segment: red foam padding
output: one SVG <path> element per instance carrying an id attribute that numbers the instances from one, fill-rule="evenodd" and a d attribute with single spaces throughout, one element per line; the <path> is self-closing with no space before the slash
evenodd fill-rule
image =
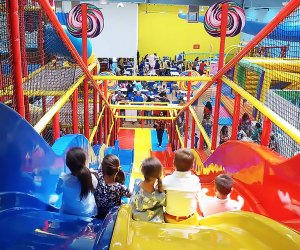
<path id="1" fill-rule="evenodd" d="M 134 149 L 134 142 L 135 130 L 133 129 L 120 129 L 118 138 L 120 143 L 120 148 L 123 149 Z"/>

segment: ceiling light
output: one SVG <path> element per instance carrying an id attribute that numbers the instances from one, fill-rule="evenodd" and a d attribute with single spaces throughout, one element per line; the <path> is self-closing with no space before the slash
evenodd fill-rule
<path id="1" fill-rule="evenodd" d="M 120 1 L 117 5 L 117 8 L 124 8 L 124 4 L 121 2 Z"/>
<path id="2" fill-rule="evenodd" d="M 99 4 L 104 5 L 108 4 L 108 1 L 106 0 L 100 0 L 99 3 Z"/>
<path id="3" fill-rule="evenodd" d="M 183 10 L 181 9 L 179 9 L 179 14 L 182 14 L 183 12 Z"/>

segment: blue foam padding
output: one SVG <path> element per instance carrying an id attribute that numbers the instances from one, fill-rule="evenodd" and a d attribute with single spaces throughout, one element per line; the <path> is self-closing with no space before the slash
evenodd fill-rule
<path id="1" fill-rule="evenodd" d="M 132 164 L 130 165 L 121 165 L 121 168 L 123 172 L 131 173 L 132 168 Z"/>
<path id="2" fill-rule="evenodd" d="M 97 155 L 98 157 L 101 146 L 100 144 L 96 144 L 98 145 L 93 145 L 92 147 L 95 154 L 96 155 Z"/>
<path id="3" fill-rule="evenodd" d="M 104 152 L 104 156 L 111 154 L 113 154 L 113 147 L 107 147 Z"/>
<path id="4" fill-rule="evenodd" d="M 228 125 L 226 126 L 231 125 L 232 125 L 232 118 L 228 117 L 224 118 L 219 118 L 219 125 Z"/>
<path id="5" fill-rule="evenodd" d="M 133 150 L 121 149 L 119 151 L 119 157 L 121 165 L 132 165 L 133 161 Z"/>
<path id="6" fill-rule="evenodd" d="M 165 150 L 168 143 L 168 136 L 166 130 L 165 131 L 163 135 L 162 146 L 162 148 L 159 148 L 158 145 L 157 134 L 155 129 L 152 129 L 151 132 L 151 141 L 152 151 L 163 151 Z"/>

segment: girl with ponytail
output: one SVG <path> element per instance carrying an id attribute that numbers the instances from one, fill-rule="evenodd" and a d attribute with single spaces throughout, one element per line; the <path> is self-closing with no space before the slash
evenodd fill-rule
<path id="1" fill-rule="evenodd" d="M 110 154 L 104 157 L 101 165 L 102 169 L 97 175 L 98 183 L 97 187 L 94 193 L 98 211 L 98 218 L 104 218 L 111 208 L 121 205 L 121 201 L 122 197 L 130 197 L 131 194 L 126 186 L 122 184 L 124 178 L 124 174 L 120 169 L 120 162 L 118 157 L 114 155 Z"/>
<path id="2" fill-rule="evenodd" d="M 59 179 L 56 192 L 59 194 L 62 193 L 62 205 L 60 210 L 64 213 L 82 216 L 93 216 L 97 214 L 96 204 L 93 193 L 96 187 L 98 182 L 96 178 L 90 171 L 86 166 L 86 154 L 83 149 L 78 147 L 74 147 L 67 152 L 66 160 L 66 164 L 70 171 L 70 174 L 62 174 Z"/>

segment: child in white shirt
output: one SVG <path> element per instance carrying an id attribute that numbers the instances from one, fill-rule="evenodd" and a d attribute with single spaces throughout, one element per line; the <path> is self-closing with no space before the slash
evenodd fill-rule
<path id="1" fill-rule="evenodd" d="M 200 203 L 202 212 L 204 217 L 207 216 L 214 214 L 223 212 L 236 210 L 240 210 L 244 204 L 244 199 L 240 196 L 238 196 L 238 201 L 232 200 L 230 198 L 230 194 L 232 190 L 233 183 L 233 179 L 229 176 L 225 174 L 221 174 L 215 178 L 215 196 L 213 197 L 207 196 L 205 195 L 208 190 L 203 188 L 202 192 L 202 196 L 200 199 Z"/>
<path id="2" fill-rule="evenodd" d="M 198 202 L 198 195 L 200 194 L 201 188 L 200 182 L 198 177 L 194 175 L 190 171 L 193 165 L 194 160 L 194 156 L 191 150 L 185 149 L 180 149 L 176 151 L 174 163 L 176 170 L 174 173 L 166 177 L 162 180 L 163 188 L 166 192 L 166 206 L 165 221 L 169 223 L 185 224 L 192 225 L 199 225 L 199 216 L 196 211 Z"/>

